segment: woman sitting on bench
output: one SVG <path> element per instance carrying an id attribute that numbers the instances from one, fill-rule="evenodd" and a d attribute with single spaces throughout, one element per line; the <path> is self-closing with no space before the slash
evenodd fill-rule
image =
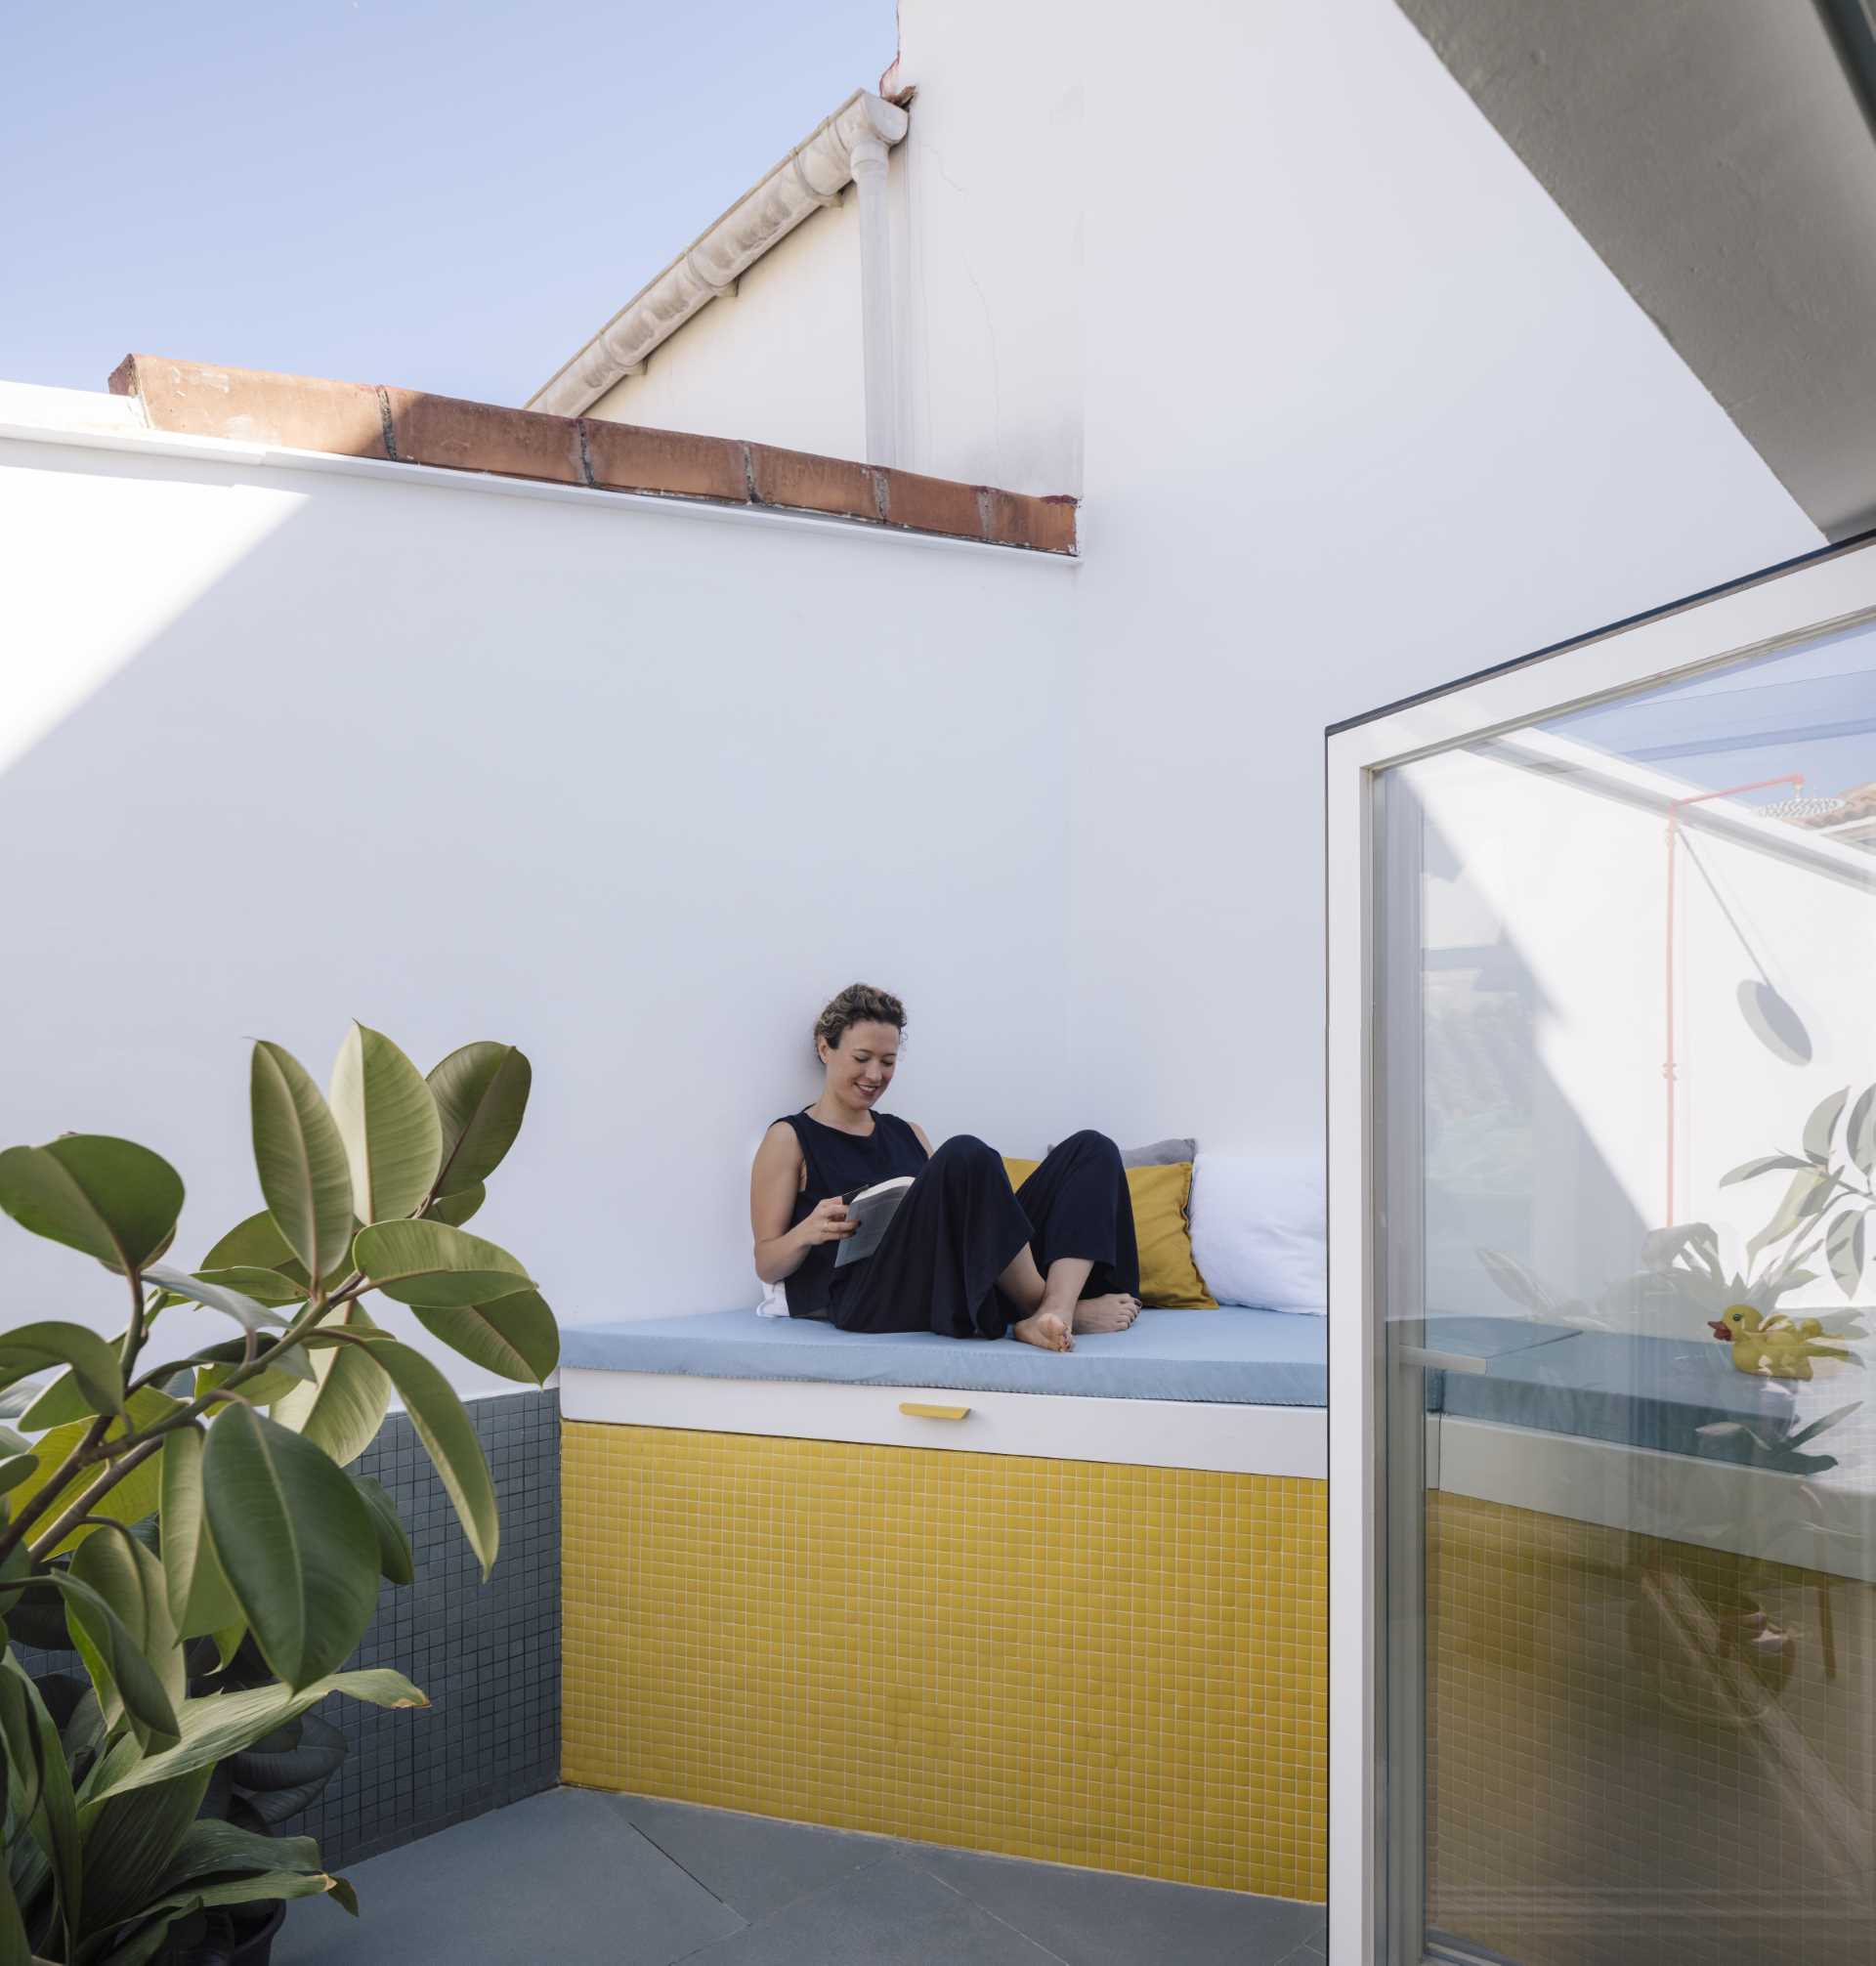
<path id="1" fill-rule="evenodd" d="M 895 996 L 856 983 L 828 1004 L 813 1031 L 826 1081 L 816 1102 L 772 1124 L 755 1157 L 750 1187 L 755 1268 L 765 1284 L 785 1282 L 789 1312 L 859 1332 L 929 1331 L 953 1338 L 1012 1338 L 1054 1351 L 1071 1351 L 1077 1334 L 1124 1331 L 1139 1313 L 1139 1274 L 1130 1198 L 1118 1149 L 1103 1134 L 1085 1131 L 1058 1144 L 1014 1193 L 1000 1155 L 974 1135 L 953 1136 L 934 1152 L 920 1128 L 875 1109 L 895 1072 L 906 1012 Z M 842 1197 L 904 1175 L 915 1177 L 873 1255 L 837 1267 L 838 1246 L 856 1231 Z"/>

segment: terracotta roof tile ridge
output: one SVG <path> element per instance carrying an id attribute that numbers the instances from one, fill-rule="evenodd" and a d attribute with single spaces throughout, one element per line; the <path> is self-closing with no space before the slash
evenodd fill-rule
<path id="1" fill-rule="evenodd" d="M 140 398 L 150 431 L 214 438 L 588 488 L 831 516 L 871 525 L 1068 556 L 1077 553 L 1077 499 L 1002 491 L 760 444 L 515 408 L 405 389 L 225 367 L 133 353 L 108 378 L 113 394 Z"/>

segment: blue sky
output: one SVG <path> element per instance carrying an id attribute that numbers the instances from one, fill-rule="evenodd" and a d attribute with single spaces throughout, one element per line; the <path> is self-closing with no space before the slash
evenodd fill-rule
<path id="1" fill-rule="evenodd" d="M 796 8 L 741 0 L 69 0 L 8 9 L 0 95 L 0 379 L 97 389 L 126 351 L 408 386 L 499 402 L 521 402 L 655 271 L 857 86 L 874 86 L 895 51 L 894 0 L 815 0 Z"/>

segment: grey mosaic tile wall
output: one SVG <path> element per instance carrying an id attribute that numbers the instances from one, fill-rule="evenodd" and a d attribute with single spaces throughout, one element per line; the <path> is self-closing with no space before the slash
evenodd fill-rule
<path id="1" fill-rule="evenodd" d="M 396 1667 L 428 1694 L 430 1709 L 386 1711 L 337 1698 L 320 1710 L 346 1731 L 352 1752 L 320 1800 L 289 1829 L 318 1838 L 325 1865 L 337 1869 L 557 1783 L 561 1710 L 559 1418 L 556 1394 L 527 1390 L 468 1404 L 496 1484 L 502 1546 L 486 1586 L 446 1495 L 405 1415 L 392 1415 L 357 1466 L 387 1488 L 411 1538 L 416 1573 L 409 1588 L 383 1587 L 378 1613 L 350 1665 Z"/>
<path id="2" fill-rule="evenodd" d="M 500 1555 L 486 1586 L 446 1494 L 405 1415 L 393 1414 L 356 1466 L 385 1484 L 410 1536 L 415 1566 L 410 1587 L 382 1586 L 378 1612 L 349 1666 L 394 1666 L 429 1695 L 429 1709 L 386 1711 L 336 1697 L 318 1710 L 346 1732 L 351 1753 L 313 1808 L 280 1829 L 318 1838 L 325 1865 L 335 1870 L 558 1783 L 561 1693 L 559 1413 L 556 1393 L 524 1391 L 467 1403 L 498 1492 L 501 1525 Z M 83 1671 L 74 1654 L 21 1648 L 27 1671 Z"/>

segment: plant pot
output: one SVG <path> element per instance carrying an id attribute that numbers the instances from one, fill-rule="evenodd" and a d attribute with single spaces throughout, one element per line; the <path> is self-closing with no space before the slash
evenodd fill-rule
<path id="1" fill-rule="evenodd" d="M 211 1924 L 207 1938 L 161 1955 L 167 1966 L 268 1966 L 274 1942 L 285 1918 L 285 1901 L 274 1901 L 270 1903 L 243 1907 L 251 1912 L 266 1911 L 265 1920 L 244 1929 L 237 1925 L 225 1913 L 219 1915 L 219 1926 Z"/>
<path id="2" fill-rule="evenodd" d="M 272 1945 L 284 1921 L 287 1907 L 284 1901 L 274 1901 L 267 1921 L 244 1937 L 229 1956 L 229 1966 L 267 1966 L 271 1958 Z"/>

